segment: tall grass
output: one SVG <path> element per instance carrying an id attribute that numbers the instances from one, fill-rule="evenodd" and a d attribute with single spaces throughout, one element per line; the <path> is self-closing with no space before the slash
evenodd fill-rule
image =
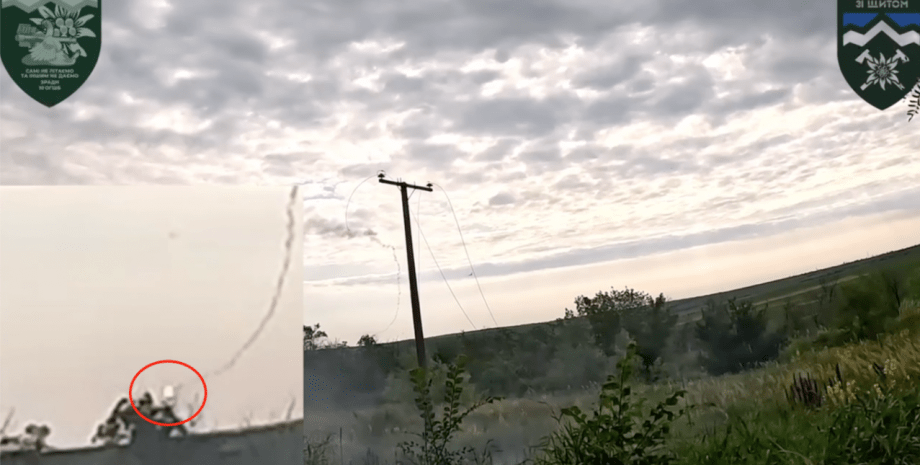
<path id="1" fill-rule="evenodd" d="M 634 375 L 630 356 L 619 361 L 616 372 L 603 385 L 586 387 L 589 396 L 568 394 L 557 398 L 567 404 L 555 415 L 545 395 L 542 401 L 522 399 L 492 399 L 461 410 L 463 386 L 468 380 L 462 375 L 462 364 L 451 368 L 436 380 L 444 387 L 432 391 L 432 377 L 413 372 L 416 407 L 425 429 L 416 435 L 422 442 L 402 442 L 403 456 L 421 464 L 489 463 L 489 454 L 471 454 L 468 448 L 452 452 L 450 445 L 462 438 L 480 441 L 495 436 L 499 427 L 509 424 L 538 424 L 537 419 L 553 416 L 556 425 L 528 461 L 537 465 L 578 464 L 678 464 L 682 465 L 739 464 L 839 464 L 860 463 L 908 465 L 920 462 L 920 305 L 909 301 L 901 307 L 899 324 L 880 339 L 827 348 L 803 344 L 782 363 L 772 362 L 743 373 L 676 383 L 642 384 Z M 789 388 L 800 375 L 818 380 L 824 403 L 808 406 L 790 401 Z M 329 443 L 314 443 L 310 463 L 324 463 L 319 455 L 331 456 Z M 435 414 L 438 406 L 432 401 L 434 392 L 444 395 L 439 419 Z M 837 378 L 838 368 L 843 382 L 826 383 Z M 469 423 L 464 433 L 464 419 Z"/>

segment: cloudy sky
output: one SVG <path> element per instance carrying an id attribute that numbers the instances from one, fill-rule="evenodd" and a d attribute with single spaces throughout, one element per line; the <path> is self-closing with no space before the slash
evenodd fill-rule
<path id="1" fill-rule="evenodd" d="M 881 113 L 858 98 L 845 82 L 836 63 L 835 2 L 610 1 L 296 1 L 290 0 L 177 2 L 130 0 L 104 3 L 103 53 L 89 81 L 72 98 L 49 110 L 27 98 L 6 75 L 1 80 L 2 184 L 305 184 L 305 319 L 352 343 L 365 332 L 386 340 L 412 335 L 399 192 L 372 179 L 356 190 L 346 216 L 346 202 L 354 187 L 382 168 L 390 177 L 440 186 L 411 198 L 429 245 L 470 320 L 454 301 L 421 237 L 416 240 L 427 335 L 556 318 L 576 295 L 624 285 L 678 297 L 796 273 L 920 242 L 915 225 L 920 213 L 920 121 L 907 122 L 905 101 Z M 480 284 L 474 282 L 448 200 L 456 215 Z"/>
<path id="2" fill-rule="evenodd" d="M 0 309 L 0 411 L 4 417 L 15 408 L 11 432 L 19 432 L 30 422 L 47 423 L 52 429 L 50 444 L 60 447 L 84 445 L 121 396 L 126 395 L 134 375 L 151 362 L 167 359 L 188 363 L 204 376 L 209 397 L 201 414 L 202 430 L 236 428 L 249 416 L 255 425 L 283 418 L 292 399 L 297 403 L 291 418 L 302 415 L 302 362 L 301 349 L 302 267 L 291 267 L 274 313 L 267 319 L 285 253 L 287 188 L 165 187 L 4 187 L 0 189 Z M 204 388 L 193 372 L 176 364 L 156 365 L 139 374 L 134 391 L 151 390 L 158 399 L 165 384 L 180 385 L 178 415 L 188 418 L 200 405 Z M 267 317 L 259 336 L 230 364 Z M 197 394 L 199 399 L 191 413 L 186 410 Z M 295 242 L 293 254 L 302 254 Z"/>

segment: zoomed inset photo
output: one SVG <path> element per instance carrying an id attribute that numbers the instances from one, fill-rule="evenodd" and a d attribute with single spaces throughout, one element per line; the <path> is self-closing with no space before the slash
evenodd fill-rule
<path id="1" fill-rule="evenodd" d="M 292 464 L 301 461 L 303 396 L 302 383 L 302 208 L 296 187 L 5 187 L 0 189 L 0 412 L 2 416 L 2 462 L 9 465 L 235 463 Z"/>

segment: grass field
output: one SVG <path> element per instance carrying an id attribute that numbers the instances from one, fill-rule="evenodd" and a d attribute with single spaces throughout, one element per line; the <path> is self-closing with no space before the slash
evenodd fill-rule
<path id="1" fill-rule="evenodd" d="M 763 441 L 777 441 L 787 450 L 787 461 L 761 461 L 756 451 L 746 451 L 752 456 L 741 463 L 844 463 L 825 461 L 827 437 L 823 430 L 831 424 L 834 409 L 855 402 L 854 395 L 862 393 L 873 394 L 881 386 L 871 364 L 885 365 L 888 374 L 887 385 L 894 393 L 917 392 L 920 370 L 920 331 L 914 333 L 892 336 L 882 344 L 868 342 L 801 355 L 789 363 L 770 363 L 760 369 L 744 373 L 678 383 L 671 381 L 658 384 L 637 386 L 636 395 L 652 403 L 658 402 L 677 389 L 685 389 L 687 393 L 682 404 L 703 406 L 688 417 L 674 423 L 669 445 L 680 452 L 686 459 L 669 463 L 703 464 L 732 462 L 709 462 L 707 458 L 721 450 L 712 441 L 722 435 L 732 442 L 737 456 L 745 439 L 731 434 L 726 427 L 746 422 L 749 434 L 755 434 Z M 531 398 L 506 399 L 483 407 L 467 417 L 452 443 L 455 448 L 468 447 L 492 452 L 488 463 L 499 464 L 530 463 L 537 457 L 541 440 L 556 431 L 559 425 L 553 417 L 563 408 L 575 406 L 588 411 L 597 403 L 599 386 L 593 385 L 562 393 Z M 355 464 L 410 463 L 396 457 L 397 445 L 408 437 L 405 432 L 422 430 L 422 424 L 410 402 L 341 414 L 342 426 L 337 429 L 331 421 L 327 432 L 315 431 L 309 436 L 314 446 L 329 438 L 328 447 L 322 448 L 328 463 L 338 463 L 341 451 L 346 458 L 341 462 Z M 828 396 L 826 410 L 811 410 L 792 407 L 788 400 L 788 388 L 797 373 L 807 373 L 819 379 L 831 378 L 838 363 L 847 383 L 835 398 Z M 914 431 L 913 439 L 920 447 L 920 432 Z M 905 413 L 920 415 L 920 409 Z"/>
<path id="2" fill-rule="evenodd" d="M 906 300 L 899 309 L 907 330 L 898 330 L 877 341 L 864 341 L 827 349 L 816 347 L 793 353 L 741 373 L 679 380 L 671 378 L 650 385 L 631 380 L 632 399 L 654 406 L 681 389 L 686 392 L 674 407 L 691 408 L 689 413 L 674 420 L 660 447 L 675 453 L 675 458 L 657 462 L 650 457 L 634 463 L 703 464 L 737 463 L 754 464 L 920 463 L 920 427 L 898 425 L 920 425 L 920 328 L 916 324 L 920 310 L 917 300 Z M 449 444 L 455 450 L 468 446 L 479 452 L 481 463 L 506 464 L 533 463 L 579 463 L 547 458 L 545 439 L 576 423 L 556 420 L 562 410 L 573 406 L 586 412 L 597 408 L 602 387 L 595 383 L 547 393 L 530 393 L 484 405 L 467 416 Z M 304 463 L 378 464 L 410 463 L 398 453 L 399 444 L 413 437 L 406 432 L 421 431 L 424 425 L 412 400 L 412 392 L 403 387 L 400 400 L 368 408 L 328 412 L 322 423 L 326 427 L 307 432 L 308 453 Z M 909 271 L 920 265 L 920 245 L 863 260 L 740 289 L 671 302 L 684 324 L 698 320 L 700 307 L 710 298 L 739 298 L 769 305 L 773 314 L 786 310 L 809 316 L 820 298 L 823 284 L 848 282 L 866 274 L 882 270 Z M 844 381 L 821 391 L 821 406 L 806 407 L 790 400 L 790 389 L 796 378 L 806 375 L 823 385 L 839 375 Z M 506 328 L 521 334 L 538 324 Z M 466 389 L 464 404 L 479 395 Z M 631 415 L 648 420 L 649 410 Z M 840 430 L 841 423 L 852 426 L 856 432 Z M 430 339 L 434 342 L 458 336 L 448 335 Z M 889 457 L 881 461 L 872 461 L 872 455 Z M 606 437 L 616 437 L 615 430 L 605 431 Z M 469 459 L 445 463 L 477 463 Z M 575 447 L 589 450 L 589 445 Z"/>

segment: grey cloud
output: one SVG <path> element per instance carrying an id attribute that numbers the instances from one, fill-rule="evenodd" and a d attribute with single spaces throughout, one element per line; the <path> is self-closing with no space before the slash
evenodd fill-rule
<path id="1" fill-rule="evenodd" d="M 499 62 L 514 56 L 521 45 L 561 45 L 560 36 L 574 33 L 578 44 L 588 47 L 623 25 L 640 24 L 667 29 L 698 22 L 702 33 L 695 41 L 713 41 L 712 36 L 736 37 L 716 45 L 735 43 L 763 44 L 759 29 L 770 30 L 777 41 L 785 35 L 815 36 L 815 25 L 832 30 L 833 7 L 809 10 L 796 7 L 794 16 L 782 11 L 792 3 L 763 6 L 739 5 L 710 1 L 702 4 L 715 15 L 701 14 L 696 4 L 654 2 L 616 6 L 606 2 L 581 3 L 547 2 L 518 7 L 496 2 L 403 5 L 362 1 L 301 4 L 295 2 L 265 1 L 257 12 L 247 5 L 203 2 L 172 7 L 163 30 L 148 30 L 139 23 L 144 12 L 128 4 L 109 5 L 105 18 L 122 36 L 129 30 L 132 40 L 108 38 L 97 71 L 73 100 L 55 109 L 55 130 L 71 124 L 105 144 L 116 141 L 144 148 L 146 163 L 164 164 L 164 171 L 181 170 L 181 165 L 159 155 L 159 147 L 190 151 L 188 158 L 221 163 L 219 156 L 197 153 L 239 151 L 228 145 L 250 112 L 280 121 L 287 127 L 307 129 L 334 116 L 336 102 L 347 101 L 365 106 L 363 118 L 429 104 L 435 111 L 410 117 L 398 134 L 417 141 L 445 128 L 471 135 L 542 137 L 555 134 L 564 126 L 576 127 L 580 133 L 633 121 L 638 112 L 654 111 L 653 117 L 679 116 L 698 107 L 701 100 L 709 100 L 704 80 L 688 82 L 685 87 L 657 88 L 645 97 L 624 93 L 649 90 L 654 82 L 640 65 L 652 56 L 635 49 L 607 48 L 611 63 L 577 76 L 573 83 L 599 88 L 625 81 L 625 90 L 588 105 L 571 98 L 553 97 L 540 101 L 522 97 L 456 102 L 456 95 L 474 95 L 479 87 L 497 76 L 494 71 L 433 70 L 420 79 L 406 78 L 388 67 L 389 60 L 424 60 L 457 52 L 494 50 Z M 353 41 L 384 38 L 406 41 L 402 50 L 372 59 L 383 69 L 386 92 L 346 91 L 329 61 Z M 211 127 L 195 135 L 127 129 L 148 117 L 123 106 L 121 92 L 164 106 L 188 105 L 192 116 L 211 119 Z M 83 101 L 118 113 L 117 121 L 97 116 L 81 123 L 65 117 Z M 757 94 L 724 103 L 725 111 L 765 104 L 788 94 L 788 86 L 757 99 Z M 263 73 L 279 66 L 313 75 L 311 82 L 301 83 Z M 27 107 L 32 103 L 13 86 L 3 86 L 2 95 L 5 104 Z M 206 73 L 168 86 L 164 79 L 181 67 Z M 264 32 L 293 41 L 280 50 L 270 50 L 256 32 Z M 344 136 L 365 137 L 371 135 L 356 124 L 345 129 Z M 441 170 L 451 165 L 444 158 L 428 159 L 426 166 Z M 501 153 L 499 147 L 480 155 L 484 161 L 499 161 Z M 86 177 L 63 175 L 42 178 L 86 182 Z M 6 168 L 3 183 L 16 182 L 8 176 L 30 172 Z M 834 89 L 837 97 L 850 95 L 831 82 L 822 89 Z M 79 131 L 65 131 L 67 140 L 80 139 Z M 688 49 L 698 51 L 703 43 L 686 42 Z M 38 169 L 61 170 L 54 164 L 36 165 Z M 805 95 L 822 98 L 820 86 Z M 765 55 L 755 66 L 771 66 Z M 781 74 L 784 61 L 772 65 Z M 462 158 L 466 154 L 440 149 Z M 272 161 L 272 173 L 281 173 Z"/>
<path id="2" fill-rule="evenodd" d="M 476 185 L 484 183 L 490 180 L 492 173 L 488 173 L 483 170 L 472 170 L 474 171 L 458 172 L 452 172 L 448 174 L 449 180 L 453 183 L 458 183 L 464 185 Z"/>
<path id="3" fill-rule="evenodd" d="M 504 183 L 511 183 L 515 181 L 526 179 L 527 175 L 521 171 L 502 171 L 496 178 L 497 181 Z"/>
<path id="4" fill-rule="evenodd" d="M 765 150 L 774 147 L 779 147 L 795 140 L 796 139 L 792 136 L 785 134 L 781 135 L 778 135 L 755 141 L 745 147 L 739 155 L 740 158 L 744 159 L 749 157 L 753 157 Z"/>
<path id="5" fill-rule="evenodd" d="M 390 168 L 390 164 L 382 164 L 369 163 L 365 164 L 355 164 L 346 166 L 340 169 L 339 172 L 342 176 L 358 178 L 363 179 L 369 176 L 376 175 L 378 171 L 382 170 L 385 171 Z"/>
<path id="6" fill-rule="evenodd" d="M 846 216 L 872 214 L 891 211 L 914 210 L 920 207 L 920 189 L 911 189 L 874 202 L 855 205 L 847 208 L 842 212 L 828 212 L 818 213 L 805 217 L 769 222 L 754 223 L 703 232 L 682 235 L 678 234 L 587 248 L 511 263 L 484 263 L 476 265 L 478 277 L 497 276 L 522 272 L 550 269 L 569 266 L 578 266 L 615 260 L 633 258 L 658 253 L 683 249 L 706 244 L 711 244 L 769 235 L 784 230 L 797 229 L 823 223 L 842 214 Z M 739 199 L 725 199 L 714 203 L 730 203 Z"/>
<path id="7" fill-rule="evenodd" d="M 265 65 L 270 55 L 267 45 L 260 39 L 252 35 L 248 30 L 229 30 L 219 26 L 212 28 L 210 45 L 207 57 L 212 58 L 228 58 L 261 66 Z"/>
<path id="8" fill-rule="evenodd" d="M 515 197 L 511 194 L 506 192 L 502 192 L 495 195 L 490 198 L 488 202 L 489 206 L 500 206 L 512 204 L 515 202 Z"/>
<path id="9" fill-rule="evenodd" d="M 477 161 L 490 162 L 494 162 L 502 160 L 510 156 L 515 147 L 519 146 L 523 141 L 519 139 L 502 139 L 492 146 L 475 155 L 473 159 Z"/>
<path id="10" fill-rule="evenodd" d="M 274 154 L 269 154 L 263 157 L 262 162 L 263 169 L 270 174 L 277 176 L 285 176 L 289 175 L 291 170 L 301 166 L 308 166 L 314 162 L 319 160 L 323 157 L 323 153 L 309 152 L 304 152 L 300 153 Z"/>
<path id="11" fill-rule="evenodd" d="M 538 146 L 534 148 L 525 149 L 518 155 L 517 159 L 526 164 L 528 173 L 541 174 L 555 171 L 560 169 L 567 165 L 567 161 L 562 156 L 559 148 L 548 144 L 548 146 Z"/>
<path id="12" fill-rule="evenodd" d="M 643 174 L 659 175 L 671 173 L 678 171 L 683 166 L 680 162 L 673 160 L 666 159 L 652 155 L 633 157 L 626 166 L 623 176 L 628 177 Z"/>
<path id="13" fill-rule="evenodd" d="M 730 96 L 723 99 L 711 99 L 708 106 L 712 111 L 717 113 L 721 118 L 737 112 L 753 110 L 762 107 L 773 105 L 785 100 L 792 94 L 790 88 L 780 88 L 763 91 L 743 91 L 743 94 Z"/>
<path id="14" fill-rule="evenodd" d="M 306 2 L 267 0 L 256 3 L 203 1 L 175 3 L 163 29 L 150 30 L 141 24 L 144 12 L 128 1 L 107 5 L 103 57 L 85 86 L 69 100 L 49 111 L 22 95 L 7 76 L 0 87 L 0 117 L 3 123 L 0 181 L 4 184 L 80 184 L 242 182 L 278 183 L 280 178 L 313 174 L 359 181 L 383 169 L 404 176 L 429 176 L 460 191 L 504 192 L 469 208 L 489 216 L 490 206 L 507 202 L 526 219 L 549 209 L 573 217 L 610 202 L 636 207 L 635 222 L 653 202 L 675 203 L 677 210 L 641 223 L 663 227 L 686 223 L 717 204 L 725 217 L 737 214 L 739 202 L 753 203 L 821 170 L 849 169 L 861 162 L 859 151 L 882 134 L 896 138 L 898 150 L 920 152 L 920 138 L 903 138 L 903 113 L 861 113 L 854 119 L 843 111 L 806 121 L 803 136 L 768 136 L 733 150 L 739 134 L 694 134 L 648 149 L 622 141 L 614 148 L 600 147 L 599 131 L 639 122 L 667 126 L 688 115 L 697 115 L 717 127 L 743 112 L 779 104 L 794 106 L 859 100 L 840 77 L 833 51 L 836 15 L 833 3 L 690 1 L 609 2 L 600 0 L 577 2 L 432 1 L 408 2 L 357 0 Z M 524 58 L 521 72 L 555 86 L 535 66 L 537 49 L 566 47 L 572 40 L 596 65 L 573 75 L 571 85 L 609 92 L 593 101 L 559 89 L 542 98 L 527 97 L 522 89 L 492 97 L 481 97 L 482 86 L 500 77 L 495 70 L 466 71 L 475 54 L 491 64 Z M 765 225 L 689 238 L 673 238 L 617 249 L 596 249 L 523 264 L 495 264 L 493 270 L 504 272 L 611 258 L 770 231 Z M 729 46 L 740 46 L 745 57 L 743 79 L 723 83 L 694 60 Z M 335 221 L 308 216 L 308 234 L 332 238 L 374 232 L 361 226 L 373 210 L 353 210 L 354 233 Z M 188 128 L 145 129 L 144 124 L 162 117 L 161 110 L 210 122 L 210 127 L 188 135 Z M 383 91 L 356 88 L 350 81 L 356 71 L 376 65 Z M 677 189 L 689 189 L 685 176 L 724 196 L 690 203 Z M 472 155 L 463 144 L 423 142 L 439 134 L 477 143 L 498 139 L 498 144 Z M 405 42 L 400 50 L 378 54 L 353 48 L 356 41 Z M 648 43 L 617 43 L 629 27 L 649 29 Z M 788 216 L 804 209 L 831 208 L 844 198 L 829 197 L 782 212 Z M 389 134 L 370 125 L 418 108 Z M 677 54 L 687 54 L 689 63 L 673 60 L 664 74 L 652 74 L 650 68 Z M 380 141 L 380 163 L 352 154 Z M 866 169 L 912 162 L 898 153 L 886 161 L 874 159 Z M 168 83 L 177 69 L 200 71 L 203 75 Z M 562 143 L 569 138 L 589 144 L 562 155 Z M 273 50 L 263 35 L 286 39 L 290 44 Z M 425 69 L 418 79 L 403 75 L 400 66 Z M 338 198 L 347 193 L 316 189 L 317 198 Z M 6 123 L 24 125 L 26 136 L 14 135 Z M 532 231 L 513 231 L 513 237 L 526 244 Z M 285 77 L 285 72 L 311 76 L 306 83 Z M 284 134 L 263 127 L 269 121 L 278 122 Z M 761 221 L 780 214 L 763 207 Z M 900 179 L 886 189 L 895 190 L 911 180 Z M 799 223 L 781 223 L 776 228 L 796 227 Z M 897 201 L 877 200 L 892 209 Z M 138 101 L 125 104 L 123 93 Z"/>
<path id="15" fill-rule="evenodd" d="M 473 133 L 493 135 L 506 135 L 539 136 L 554 131 L 559 123 L 559 119 L 565 108 L 561 102 L 557 100 L 537 101 L 520 98 L 509 98 L 505 97 L 491 100 L 481 100 L 470 102 L 458 102 L 459 111 L 457 128 Z"/>
<path id="16" fill-rule="evenodd" d="M 587 189 L 593 187 L 591 183 L 586 182 L 580 175 L 571 174 L 564 177 L 555 183 L 553 187 L 556 189 L 575 190 Z"/>
<path id="17" fill-rule="evenodd" d="M 384 83 L 384 88 L 386 92 L 394 92 L 400 94 L 416 94 L 428 88 L 428 80 L 422 77 L 410 77 L 400 73 L 394 72 L 388 74 L 381 79 Z"/>
<path id="18" fill-rule="evenodd" d="M 572 83 L 578 87 L 585 87 L 600 90 L 607 90 L 638 75 L 642 70 L 641 66 L 646 62 L 650 60 L 650 56 L 624 54 L 618 55 L 613 63 L 606 64 L 601 67 L 580 74 L 576 76 Z"/>
<path id="19" fill-rule="evenodd" d="M 688 68 L 681 74 L 685 73 L 683 82 L 670 86 L 663 85 L 655 90 L 655 96 L 650 103 L 649 109 L 655 111 L 654 116 L 662 118 L 679 118 L 695 112 L 699 108 L 710 101 L 714 96 L 714 82 L 708 71 L 702 65 Z"/>
<path id="20" fill-rule="evenodd" d="M 455 161 L 469 156 L 461 151 L 453 145 L 441 144 L 436 144 L 421 142 L 411 142 L 405 149 L 404 154 L 410 162 L 421 164 L 431 169 L 438 171 L 447 171 Z"/>
<path id="21" fill-rule="evenodd" d="M 587 146 L 579 147 L 570 152 L 566 157 L 571 159 L 576 162 L 580 162 L 592 160 L 597 160 L 601 162 L 608 161 L 622 161 L 628 159 L 633 152 L 632 146 L 618 145 L 610 148 L 593 145 Z"/>
<path id="22" fill-rule="evenodd" d="M 596 126 L 610 126 L 630 123 L 633 119 L 635 111 L 643 105 L 643 99 L 621 93 L 616 91 L 611 95 L 603 97 L 591 103 L 586 107 L 582 118 L 586 120 L 589 125 Z"/>
<path id="23" fill-rule="evenodd" d="M 655 79 L 647 72 L 641 72 L 629 83 L 628 88 L 629 91 L 637 94 L 642 94 L 654 90 L 655 86 Z"/>
<path id="24" fill-rule="evenodd" d="M 318 216 L 313 216 L 306 219 L 304 223 L 304 231 L 305 235 L 314 235 L 341 238 L 370 237 L 378 236 L 376 232 L 369 228 L 358 230 L 352 229 L 344 224 L 339 222 Z"/>

